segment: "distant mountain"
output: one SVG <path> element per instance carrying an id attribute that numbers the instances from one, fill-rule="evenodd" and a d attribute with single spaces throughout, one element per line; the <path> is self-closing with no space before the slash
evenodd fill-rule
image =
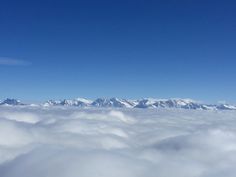
<path id="1" fill-rule="evenodd" d="M 25 105 L 19 101 L 19 100 L 7 98 L 8 99 L 3 100 L 5 101 L 0 101 L 0 105 L 13 105 L 11 106 L 20 105 Z"/>
<path id="2" fill-rule="evenodd" d="M 85 99 L 81 98 L 76 98 L 78 99 L 69 100 L 63 99 L 65 100 L 50 100 L 43 104 L 43 106 L 71 106 L 86 107 L 91 105 L 92 101 L 90 100 Z"/>
<path id="3" fill-rule="evenodd" d="M 225 104 L 219 104 L 221 105 L 217 105 L 216 108 L 220 110 L 236 110 L 236 106 Z"/>
<path id="4" fill-rule="evenodd" d="M 158 99 L 148 98 L 137 100 L 133 100 L 114 98 L 99 98 L 95 100 L 90 100 L 82 98 L 76 98 L 78 99 L 73 99 L 53 100 L 49 100 L 46 102 L 40 105 L 41 106 L 64 106 L 85 107 L 110 108 L 140 108 L 144 109 L 149 108 L 155 109 L 156 108 L 165 108 L 169 109 L 173 108 L 178 109 L 202 110 L 236 110 L 236 106 L 227 104 L 205 104 L 189 99 Z M 9 99 L 9 98 L 1 102 L 0 100 L 0 105 L 9 105 L 13 106 L 22 105 L 26 105 L 15 99 Z M 31 104 L 28 106 L 37 106 L 37 104 Z"/>
<path id="5" fill-rule="evenodd" d="M 207 110 L 214 109 L 214 106 L 212 105 L 207 105 L 199 103 L 193 100 L 187 99 L 160 99 L 162 100 L 154 99 L 142 99 L 144 100 L 140 100 L 138 104 L 134 107 L 139 108 L 175 108 L 192 109 L 196 109 Z"/>
<path id="6" fill-rule="evenodd" d="M 205 104 L 189 99 L 158 99 L 148 98 L 137 100 L 133 100 L 114 98 L 99 98 L 93 101 L 85 99 L 81 99 L 68 100 L 54 101 L 50 100 L 45 103 L 44 106 L 71 106 L 86 107 L 90 107 L 111 108 L 144 108 L 142 109 L 149 108 L 179 108 L 183 109 L 202 110 L 236 110 L 236 106 L 224 104 L 217 105 L 215 104 Z"/>
<path id="7" fill-rule="evenodd" d="M 94 101 L 93 101 L 91 105 L 97 107 L 110 107 L 123 108 L 121 107 L 125 108 L 129 108 L 134 107 L 135 104 L 131 101 L 130 101 L 123 99 L 113 98 L 107 99 L 103 98 L 99 98 L 97 99 Z"/>

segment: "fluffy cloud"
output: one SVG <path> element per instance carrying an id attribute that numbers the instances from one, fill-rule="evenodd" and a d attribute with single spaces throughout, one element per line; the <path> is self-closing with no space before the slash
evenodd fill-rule
<path id="1" fill-rule="evenodd" d="M 0 107 L 0 171 L 1 177 L 16 177 L 20 176 L 29 177 L 50 177 L 54 176 L 61 177 L 151 177 L 223 177 L 221 176 L 233 177 L 236 172 L 234 165 L 236 162 L 236 122 L 235 118 L 236 112 L 230 111 L 221 112 L 217 111 L 159 110 L 119 109 L 121 110 L 97 109 L 53 108 L 24 107 L 22 108 L 12 107 Z"/>

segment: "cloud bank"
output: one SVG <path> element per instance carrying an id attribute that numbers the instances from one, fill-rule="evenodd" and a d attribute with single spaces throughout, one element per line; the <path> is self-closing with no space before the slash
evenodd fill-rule
<path id="1" fill-rule="evenodd" d="M 173 176 L 178 177 L 220 177 L 224 176 L 231 177 L 235 176 L 236 150 L 236 120 L 235 118 L 236 112 L 232 111 L 223 111 L 163 110 L 136 110 L 118 109 L 114 110 L 104 109 L 49 108 L 11 107 L 0 107 L 0 171 L 1 177 L 17 177 L 21 176 L 28 177 L 53 177 L 51 176 L 61 177 L 169 177 Z"/>

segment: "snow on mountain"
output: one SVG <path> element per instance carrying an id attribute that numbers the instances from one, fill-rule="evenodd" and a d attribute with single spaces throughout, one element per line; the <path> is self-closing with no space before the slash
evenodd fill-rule
<path id="1" fill-rule="evenodd" d="M 49 100 L 47 101 L 41 105 L 45 106 L 56 106 L 60 105 L 61 101 L 53 100 Z"/>
<path id="2" fill-rule="evenodd" d="M 50 100 L 43 105 L 48 106 L 69 106 L 90 107 L 111 108 L 180 108 L 184 109 L 203 110 L 236 110 L 236 106 L 229 105 L 225 104 L 220 105 L 208 104 L 203 104 L 193 100 L 189 99 L 162 99 L 146 98 L 138 100 L 132 100 L 113 98 L 99 98 L 93 101 L 84 99 L 82 98 L 77 98 L 79 99 L 71 100 L 54 101 Z"/>
<path id="3" fill-rule="evenodd" d="M 187 99 L 159 99 L 147 98 L 149 99 L 144 99 L 140 100 L 138 104 L 134 107 L 139 108 L 176 108 L 193 109 L 207 109 L 207 107 L 204 107 L 203 104 L 201 104 L 193 100 Z"/>
<path id="4" fill-rule="evenodd" d="M 158 100 L 151 98 L 147 98 L 149 99 L 143 99 L 136 101 L 139 103 L 134 107 L 137 108 L 154 108 L 157 106 L 155 104 Z"/>
<path id="5" fill-rule="evenodd" d="M 223 110 L 236 110 L 236 106 L 225 104 L 221 104 L 215 107 L 218 109 Z"/>
<path id="6" fill-rule="evenodd" d="M 236 106 L 227 104 L 205 104 L 189 99 L 162 99 L 146 98 L 137 100 L 133 100 L 114 98 L 99 98 L 95 100 L 90 100 L 82 98 L 77 98 L 75 99 L 51 100 L 50 100 L 40 105 L 43 106 L 66 106 L 85 107 L 89 107 L 110 108 L 153 108 L 179 108 L 183 109 L 200 110 L 236 110 Z M 3 101 L 0 101 L 0 105 L 9 105 L 13 106 L 20 105 L 26 105 L 15 99 L 9 99 L 9 98 Z M 29 104 L 29 106 L 36 106 L 36 104 Z"/>
<path id="7" fill-rule="evenodd" d="M 82 98 L 78 98 L 76 99 L 78 102 L 82 102 L 86 104 L 90 104 L 94 101 L 88 99 Z"/>
<path id="8" fill-rule="evenodd" d="M 91 106 L 89 105 L 93 102 L 90 100 L 89 100 L 82 98 L 76 98 L 78 99 L 68 100 L 67 99 L 61 100 L 48 100 L 45 104 L 44 102 L 43 106 L 75 106 L 82 107 Z"/>
<path id="9" fill-rule="evenodd" d="M 7 98 L 8 99 L 3 100 L 5 101 L 0 101 L 0 105 L 7 105 L 5 106 L 10 105 L 8 106 L 12 105 L 10 106 L 19 105 L 25 105 L 19 101 L 19 100 Z"/>
<path id="10" fill-rule="evenodd" d="M 112 98 L 108 99 L 104 98 L 100 98 L 96 99 L 94 102 L 93 101 L 91 105 L 97 107 L 115 107 L 120 108 L 124 107 L 129 108 L 133 107 L 133 106 L 132 102 L 128 101 L 124 99 Z"/>

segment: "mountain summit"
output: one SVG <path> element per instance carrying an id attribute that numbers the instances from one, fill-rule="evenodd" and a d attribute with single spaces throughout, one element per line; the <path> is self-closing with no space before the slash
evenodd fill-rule
<path id="1" fill-rule="evenodd" d="M 236 106 L 232 105 L 224 104 L 205 104 L 189 99 L 160 99 L 146 98 L 137 100 L 133 100 L 114 98 L 100 98 L 93 100 L 95 101 L 79 98 L 81 99 L 67 100 L 50 100 L 43 104 L 43 106 L 68 106 L 87 107 L 108 108 L 144 108 L 142 109 L 149 108 L 179 108 L 184 109 L 203 110 L 236 110 Z"/>
<path id="2" fill-rule="evenodd" d="M 189 99 L 161 99 L 147 98 L 136 100 L 123 99 L 115 98 L 100 98 L 93 100 L 86 99 L 82 98 L 77 98 L 75 99 L 51 100 L 49 100 L 42 104 L 38 105 L 39 106 L 44 106 L 48 107 L 55 106 L 87 107 L 100 108 L 140 108 L 145 109 L 150 108 L 154 109 L 155 108 L 165 108 L 170 109 L 172 108 L 179 109 L 204 110 L 236 110 L 236 106 L 227 104 L 205 104 Z M 2 101 L 0 101 L 0 105 L 11 106 L 18 106 L 27 105 L 22 103 L 19 101 L 20 100 L 7 98 L 6 100 Z"/>
<path id="3" fill-rule="evenodd" d="M 3 101 L 0 101 L 0 105 L 25 105 L 22 103 L 18 100 L 16 99 L 12 99 L 8 98 Z"/>

